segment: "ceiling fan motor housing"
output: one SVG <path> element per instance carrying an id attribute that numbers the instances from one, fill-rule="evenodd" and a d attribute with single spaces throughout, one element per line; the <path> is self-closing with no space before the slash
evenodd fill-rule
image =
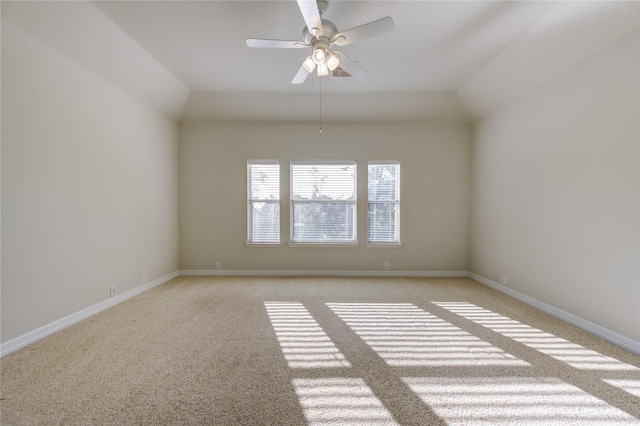
<path id="1" fill-rule="evenodd" d="M 315 39 L 325 39 L 329 43 L 334 37 L 338 32 L 336 25 L 332 22 L 326 19 L 322 19 L 322 23 L 324 35 L 320 37 L 316 37 L 316 36 L 310 33 L 309 29 L 305 26 L 302 31 L 303 39 L 306 44 L 312 44 Z"/>

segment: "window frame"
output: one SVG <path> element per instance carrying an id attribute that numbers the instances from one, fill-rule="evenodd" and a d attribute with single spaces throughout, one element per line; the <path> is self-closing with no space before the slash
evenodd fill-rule
<path id="1" fill-rule="evenodd" d="M 373 160 L 367 162 L 367 241 L 366 246 L 372 248 L 398 248 L 402 246 L 401 231 L 401 172 L 400 161 L 396 160 Z M 375 166 L 377 165 L 392 165 L 397 166 L 396 185 L 396 198 L 392 201 L 383 201 L 375 200 L 373 201 L 369 199 L 369 166 Z M 370 206 L 373 204 L 394 204 L 396 213 L 395 218 L 395 233 L 397 236 L 397 241 L 370 241 Z"/>
<path id="2" fill-rule="evenodd" d="M 290 236 L 289 247 L 358 247 L 358 230 L 357 226 L 358 220 L 358 169 L 356 160 L 294 160 L 290 162 L 289 190 L 290 210 Z M 312 204 L 316 203 L 325 204 L 347 204 L 353 206 L 353 240 L 351 241 L 295 241 L 294 238 L 295 216 L 294 211 L 296 202 L 298 204 Z M 296 200 L 293 193 L 294 183 L 294 175 L 293 170 L 296 165 L 308 166 L 311 165 L 333 165 L 354 166 L 354 178 L 353 182 L 354 188 L 354 193 L 353 200 L 334 200 L 330 201 L 308 200 Z"/>
<path id="3" fill-rule="evenodd" d="M 281 225 L 281 168 L 279 160 L 259 159 L 257 160 L 247 160 L 247 229 L 245 246 L 250 247 L 277 247 L 281 245 L 282 238 Z M 260 202 L 277 204 L 278 210 L 278 217 L 277 221 L 278 225 L 278 241 L 254 241 L 252 237 L 253 225 L 252 227 L 253 219 L 253 203 Z M 252 172 L 251 167 L 254 165 L 277 165 L 278 169 L 278 196 L 277 200 L 262 198 L 252 198 L 251 176 Z"/>

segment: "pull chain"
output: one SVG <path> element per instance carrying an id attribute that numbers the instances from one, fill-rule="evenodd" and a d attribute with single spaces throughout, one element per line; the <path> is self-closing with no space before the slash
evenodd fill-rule
<path id="1" fill-rule="evenodd" d="M 319 132 L 321 135 L 322 131 L 322 82 L 322 78 L 320 77 L 318 78 L 319 82 L 319 123 L 320 123 L 319 128 Z"/>

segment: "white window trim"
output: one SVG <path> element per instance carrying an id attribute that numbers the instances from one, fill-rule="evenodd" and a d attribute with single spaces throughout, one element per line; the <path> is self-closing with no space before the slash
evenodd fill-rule
<path id="1" fill-rule="evenodd" d="M 333 241 L 326 243 L 319 242 L 315 243 L 305 242 L 290 242 L 288 247 L 303 248 L 348 248 L 359 247 L 359 243 L 355 242 L 346 242 L 342 243 Z"/>
<path id="2" fill-rule="evenodd" d="M 367 248 L 401 248 L 402 246 L 402 242 L 400 241 L 398 242 L 367 242 L 366 245 Z"/>

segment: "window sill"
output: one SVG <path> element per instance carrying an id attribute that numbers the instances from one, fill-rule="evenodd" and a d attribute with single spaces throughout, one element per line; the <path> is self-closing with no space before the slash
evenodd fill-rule
<path id="1" fill-rule="evenodd" d="M 281 243 L 262 243 L 250 242 L 246 242 L 245 245 L 247 247 L 280 247 L 281 245 Z"/>
<path id="2" fill-rule="evenodd" d="M 307 247 L 322 248 L 352 248 L 360 246 L 358 243 L 338 243 L 334 242 L 328 243 L 302 243 L 290 242 L 288 247 L 302 247 L 309 248 Z"/>
<path id="3" fill-rule="evenodd" d="M 371 242 L 367 242 L 366 245 L 367 248 L 399 248 L 403 247 L 401 242 L 393 243 L 383 243 Z"/>

